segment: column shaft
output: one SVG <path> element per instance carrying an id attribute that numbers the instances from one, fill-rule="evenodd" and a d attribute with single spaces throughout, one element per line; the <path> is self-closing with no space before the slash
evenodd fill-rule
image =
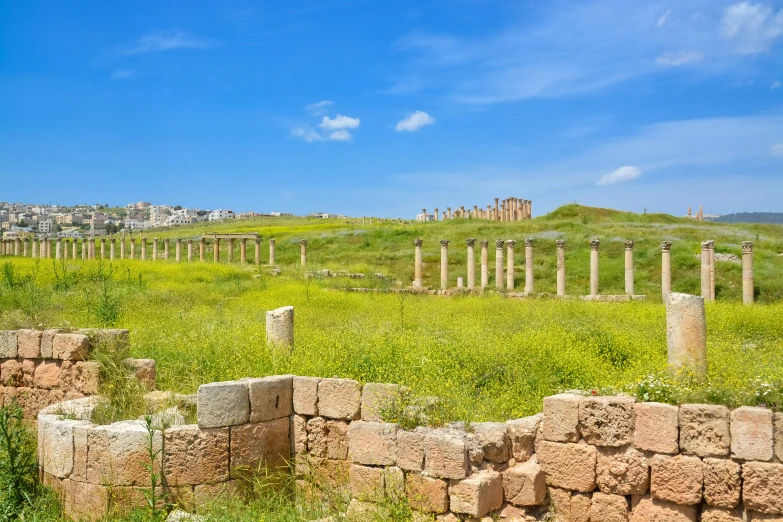
<path id="1" fill-rule="evenodd" d="M 474 247 L 476 239 L 471 238 L 466 240 L 467 248 L 467 285 L 468 289 L 475 289 L 475 254 Z"/>
<path id="2" fill-rule="evenodd" d="M 299 241 L 300 245 L 300 263 L 303 268 L 306 265 L 307 259 L 307 240 L 301 240 Z"/>
<path id="3" fill-rule="evenodd" d="M 187 250 L 187 261 L 192 263 L 193 259 L 193 241 L 192 239 L 188 239 Z"/>
<path id="4" fill-rule="evenodd" d="M 215 238 L 213 242 L 213 260 L 216 264 L 220 261 L 220 240 L 219 238 Z"/>
<path id="5" fill-rule="evenodd" d="M 181 263 L 181 238 L 176 238 L 175 247 L 175 261 L 179 263 L 180 261 Z"/>
<path id="6" fill-rule="evenodd" d="M 269 242 L 269 262 L 270 266 L 274 266 L 276 261 L 275 256 L 275 243 L 276 243 L 275 239 L 270 239 Z"/>
<path id="7" fill-rule="evenodd" d="M 701 245 L 701 295 L 705 301 L 711 301 L 711 288 L 710 290 L 711 281 L 710 250 L 715 243 L 712 241 L 704 241 Z"/>
<path id="8" fill-rule="evenodd" d="M 260 265 L 260 245 L 261 239 L 260 237 L 255 239 L 255 252 L 254 261 L 257 266 Z"/>
<path id="9" fill-rule="evenodd" d="M 507 265 L 506 272 L 506 289 L 513 292 L 515 284 L 514 279 L 514 250 L 515 240 L 506 240 L 507 250 L 507 257 L 506 261 Z"/>
<path id="10" fill-rule="evenodd" d="M 599 240 L 591 240 L 590 243 L 591 250 L 590 255 L 590 296 L 597 296 L 599 293 Z"/>
<path id="11" fill-rule="evenodd" d="M 115 258 L 115 246 L 116 240 L 115 238 L 111 238 L 110 243 L 110 260 L 114 260 Z"/>
<path id="12" fill-rule="evenodd" d="M 503 240 L 496 240 L 496 247 L 495 270 L 495 285 L 497 289 L 502 289 L 504 284 L 504 280 L 503 253 Z"/>
<path id="13" fill-rule="evenodd" d="M 481 288 L 486 288 L 489 283 L 488 254 L 488 240 L 481 240 Z"/>
<path id="14" fill-rule="evenodd" d="M 419 287 L 423 286 L 422 275 L 422 239 L 416 239 L 414 243 L 415 247 L 414 254 L 414 278 L 413 287 Z"/>
<path id="15" fill-rule="evenodd" d="M 557 248 L 557 295 L 561 296 L 565 296 L 566 285 L 565 262 L 565 240 L 556 240 Z"/>
<path id="16" fill-rule="evenodd" d="M 233 237 L 228 240 L 228 262 L 233 264 L 234 260 L 234 245 L 235 241 Z"/>
<path id="17" fill-rule="evenodd" d="M 633 250 L 634 242 L 629 240 L 625 242 L 625 293 L 628 295 L 634 295 L 634 273 Z"/>
<path id="18" fill-rule="evenodd" d="M 446 290 L 448 287 L 448 248 L 449 240 L 440 240 L 441 246 L 441 290 Z"/>
<path id="19" fill-rule="evenodd" d="M 534 241 L 531 237 L 525 240 L 525 293 L 532 293 L 534 290 L 534 283 L 533 260 L 533 247 Z"/>
<path id="20" fill-rule="evenodd" d="M 753 242 L 747 241 L 742 243 L 742 276 L 743 298 L 743 303 L 746 305 L 751 305 L 754 301 L 754 280 L 753 257 Z"/>
<path id="21" fill-rule="evenodd" d="M 662 252 L 661 278 L 662 294 L 664 297 L 671 292 L 671 256 L 670 252 L 671 246 L 671 242 L 665 241 L 661 243 Z"/>
<path id="22" fill-rule="evenodd" d="M 240 264 L 244 265 L 247 261 L 246 257 L 246 238 L 241 238 L 240 241 Z"/>

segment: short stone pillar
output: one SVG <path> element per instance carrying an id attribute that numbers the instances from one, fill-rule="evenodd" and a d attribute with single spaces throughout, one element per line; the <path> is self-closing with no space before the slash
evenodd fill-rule
<path id="1" fill-rule="evenodd" d="M 158 260 L 158 238 L 154 236 L 153 241 L 152 260 L 154 261 Z"/>
<path id="2" fill-rule="evenodd" d="M 213 260 L 216 264 L 220 261 L 220 240 L 219 238 L 215 238 L 213 244 Z"/>
<path id="3" fill-rule="evenodd" d="M 599 293 L 599 250 L 600 240 L 590 240 L 590 296 L 597 296 Z"/>
<path id="4" fill-rule="evenodd" d="M 266 341 L 268 347 L 281 347 L 286 348 L 290 351 L 294 346 L 294 306 L 286 306 L 266 312 Z"/>
<path id="5" fill-rule="evenodd" d="M 634 240 L 627 240 L 625 243 L 625 293 L 628 295 L 634 295 L 634 267 L 633 254 Z"/>
<path id="6" fill-rule="evenodd" d="M 533 252 L 534 238 L 525 238 L 525 293 L 532 293 L 534 290 L 534 283 L 533 260 Z"/>
<path id="7" fill-rule="evenodd" d="M 234 238 L 229 238 L 228 241 L 228 262 L 233 264 L 234 260 L 234 245 L 235 241 Z"/>
<path id="8" fill-rule="evenodd" d="M 476 240 L 475 238 L 466 239 L 467 251 L 467 285 L 468 289 L 475 289 L 475 254 L 474 247 Z"/>
<path id="9" fill-rule="evenodd" d="M 422 274 L 422 247 L 423 239 L 414 239 L 414 276 L 413 287 L 423 287 Z"/>
<path id="10" fill-rule="evenodd" d="M 507 265 L 506 270 L 506 289 L 513 292 L 515 284 L 514 279 L 514 248 L 516 241 L 514 240 L 506 240 L 507 251 L 507 255 L 506 260 Z"/>
<path id="11" fill-rule="evenodd" d="M 105 259 L 105 248 L 106 240 L 105 238 L 101 238 L 100 245 L 100 256 L 102 260 Z"/>
<path id="12" fill-rule="evenodd" d="M 275 252 L 276 240 L 274 239 L 270 239 L 269 242 L 269 265 L 274 267 L 275 263 Z"/>
<path id="13" fill-rule="evenodd" d="M 205 237 L 200 239 L 199 248 L 199 259 L 202 263 L 203 262 L 205 261 L 206 251 L 206 241 Z"/>
<path id="14" fill-rule="evenodd" d="M 661 244 L 661 275 L 662 297 L 671 292 L 671 252 L 672 241 L 663 241 Z"/>
<path id="15" fill-rule="evenodd" d="M 489 241 L 485 239 L 481 241 L 481 288 L 486 288 L 489 283 L 488 254 L 488 247 Z"/>
<path id="16" fill-rule="evenodd" d="M 565 240 L 556 240 L 557 251 L 556 255 L 557 285 L 557 296 L 565 296 L 566 283 L 565 262 Z"/>
<path id="17" fill-rule="evenodd" d="M 112 237 L 110 240 L 110 260 L 114 260 L 115 258 L 115 250 L 116 238 Z"/>
<path id="18" fill-rule="evenodd" d="M 712 297 L 711 282 L 712 284 L 711 267 L 711 252 L 714 247 L 714 241 L 709 240 L 701 242 L 701 296 L 707 301 L 711 301 Z"/>
<path id="19" fill-rule="evenodd" d="M 189 263 L 193 261 L 193 241 L 192 239 L 188 239 L 187 246 L 187 260 Z"/>
<path id="20" fill-rule="evenodd" d="M 123 233 L 123 235 L 120 240 L 120 258 L 121 260 L 125 258 L 125 254 L 126 240 Z"/>
<path id="21" fill-rule="evenodd" d="M 241 265 L 245 265 L 247 261 L 246 250 L 246 243 L 247 239 L 245 238 L 241 238 L 240 241 L 240 263 Z"/>
<path id="22" fill-rule="evenodd" d="M 706 317 L 703 297 L 680 293 L 671 292 L 665 295 L 668 356 L 668 362 L 671 367 L 676 370 L 687 367 L 698 374 L 706 375 L 707 369 L 706 346 Z"/>
<path id="23" fill-rule="evenodd" d="M 495 241 L 496 245 L 495 270 L 496 274 L 495 281 L 495 285 L 497 289 L 502 289 L 504 285 L 504 281 L 503 252 L 504 240 L 500 239 Z"/>
<path id="24" fill-rule="evenodd" d="M 141 259 L 142 261 L 146 261 L 147 257 L 147 241 L 146 237 L 142 237 L 141 240 Z"/>
<path id="25" fill-rule="evenodd" d="M 180 261 L 181 263 L 181 237 L 180 239 L 179 237 L 175 239 L 175 261 L 179 263 Z"/>
<path id="26" fill-rule="evenodd" d="M 439 210 L 436 206 L 434 209 L 434 218 L 436 222 L 439 221 Z"/>
<path id="27" fill-rule="evenodd" d="M 753 259 L 753 247 L 754 243 L 751 241 L 744 241 L 742 244 L 742 277 L 743 299 L 743 304 L 748 305 L 752 304 L 754 301 L 754 282 Z"/>
<path id="28" fill-rule="evenodd" d="M 38 242 L 33 238 L 31 241 L 31 257 L 33 258 L 37 258 L 38 256 Z M 5 254 L 5 241 L 3 241 L 3 254 Z"/>
<path id="29" fill-rule="evenodd" d="M 130 259 L 133 260 L 135 259 L 136 242 L 136 238 L 131 238 L 130 241 Z"/>
<path id="30" fill-rule="evenodd" d="M 457 280 L 457 288 L 464 288 L 464 281 L 463 277 L 458 277 Z"/>
<path id="31" fill-rule="evenodd" d="M 441 290 L 446 290 L 448 287 L 448 246 L 450 241 L 445 239 L 440 241 L 441 247 L 441 261 L 440 270 Z"/>
<path id="32" fill-rule="evenodd" d="M 306 265 L 307 255 L 307 240 L 305 239 L 301 239 L 300 241 L 299 239 L 300 249 L 300 263 L 303 268 Z"/>
<path id="33" fill-rule="evenodd" d="M 55 253 L 55 258 L 58 260 L 62 259 L 62 240 L 63 239 L 59 238 L 56 240 Z"/>
<path id="34" fill-rule="evenodd" d="M 256 266 L 260 265 L 260 248 L 261 238 L 256 236 L 255 240 L 255 244 L 254 261 Z"/>
<path id="35" fill-rule="evenodd" d="M 162 241 L 164 241 L 164 248 L 163 259 L 168 260 L 170 259 L 170 238 L 166 238 Z"/>

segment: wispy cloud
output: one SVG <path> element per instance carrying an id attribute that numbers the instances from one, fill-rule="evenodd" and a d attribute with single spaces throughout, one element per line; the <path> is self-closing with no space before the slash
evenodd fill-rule
<path id="1" fill-rule="evenodd" d="M 676 67 L 690 63 L 699 61 L 703 59 L 702 53 L 697 51 L 680 51 L 676 52 L 668 52 L 656 58 L 657 65 Z"/>
<path id="2" fill-rule="evenodd" d="M 666 23 L 669 16 L 671 15 L 672 11 L 673 10 L 669 9 L 661 15 L 658 19 L 656 23 L 656 27 L 659 28 L 663 27 Z"/>
<path id="3" fill-rule="evenodd" d="M 348 129 L 357 129 L 360 125 L 360 119 L 338 114 L 334 119 L 325 115 L 319 125 L 321 131 L 314 129 L 308 125 L 301 126 L 292 129 L 291 134 L 295 137 L 307 142 L 326 141 L 351 141 L 353 136 Z"/>
<path id="4" fill-rule="evenodd" d="M 422 111 L 416 111 L 396 124 L 395 130 L 399 132 L 402 131 L 413 132 L 424 126 L 434 124 L 436 120 L 427 113 Z"/>
<path id="5" fill-rule="evenodd" d="M 333 119 L 327 116 L 324 116 L 322 121 L 319 125 L 321 128 L 328 131 L 346 129 L 354 129 L 359 127 L 360 123 L 360 118 L 353 118 L 339 114 Z"/>
<path id="6" fill-rule="evenodd" d="M 633 166 L 623 166 L 609 173 L 605 174 L 598 180 L 597 185 L 609 185 L 632 180 L 638 178 L 642 174 L 641 170 Z"/>
<path id="7" fill-rule="evenodd" d="M 734 51 L 740 54 L 757 54 L 767 52 L 777 40 L 783 36 L 783 9 L 775 13 L 771 7 L 760 3 L 754 5 L 746 1 L 729 6 L 723 14 L 721 32 L 723 37 L 731 41 L 734 47 Z"/>
<path id="8" fill-rule="evenodd" d="M 145 34 L 135 43 L 121 50 L 119 54 L 124 55 L 133 55 L 179 49 L 202 49 L 210 47 L 215 44 L 211 41 L 194 37 L 182 31 L 173 30 L 175 31 L 159 31 Z"/>
<path id="9" fill-rule="evenodd" d="M 779 143 L 771 146 L 769 150 L 769 154 L 772 156 L 781 157 L 783 157 L 783 143 Z"/>
<path id="10" fill-rule="evenodd" d="M 136 75 L 136 71 L 131 69 L 115 69 L 112 73 L 109 80 L 118 80 L 131 78 Z"/>
<path id="11" fill-rule="evenodd" d="M 305 107 L 307 111 L 314 115 L 320 115 L 324 113 L 326 109 L 334 104 L 334 102 L 330 100 L 323 100 L 318 102 L 310 104 Z"/>
<path id="12" fill-rule="evenodd" d="M 774 90 L 780 88 L 783 84 L 782 85 L 780 81 L 774 81 L 770 86 L 770 90 Z"/>

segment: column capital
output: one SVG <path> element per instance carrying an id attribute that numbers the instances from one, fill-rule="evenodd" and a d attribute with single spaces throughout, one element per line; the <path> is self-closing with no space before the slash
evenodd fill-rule
<path id="1" fill-rule="evenodd" d="M 189 239 L 187 240 L 189 244 L 192 244 L 193 243 L 193 239 Z"/>
<path id="2" fill-rule="evenodd" d="M 480 243 L 482 247 L 483 248 L 484 248 L 488 247 L 489 241 L 485 239 L 482 239 Z"/>
<path id="3" fill-rule="evenodd" d="M 107 238 L 101 238 L 101 242 L 104 243 L 105 243 L 106 239 Z M 59 239 L 58 240 L 59 242 Z"/>
<path id="4" fill-rule="evenodd" d="M 506 240 L 506 244 L 509 246 L 513 247 L 516 243 L 516 240 L 508 239 L 510 240 Z"/>
<path id="5" fill-rule="evenodd" d="M 111 243 L 116 243 L 116 238 L 112 237 L 111 239 Z"/>
<path id="6" fill-rule="evenodd" d="M 146 241 L 147 240 L 146 236 L 142 236 L 141 239 L 142 241 Z"/>
<path id="7" fill-rule="evenodd" d="M 741 245 L 742 247 L 742 253 L 745 254 L 749 254 L 753 252 L 754 241 L 743 241 Z"/>
<path id="8" fill-rule="evenodd" d="M 202 238 L 204 237 L 200 238 L 200 242 L 202 243 L 206 243 L 206 238 Z"/>
<path id="9" fill-rule="evenodd" d="M 556 240 L 556 244 L 557 248 L 563 249 L 565 247 L 566 241 L 564 240 Z"/>
<path id="10" fill-rule="evenodd" d="M 30 238 L 29 237 L 25 237 L 24 240 L 24 241 L 28 243 L 30 242 Z"/>
<path id="11" fill-rule="evenodd" d="M 595 239 L 590 241 L 589 243 L 591 250 L 598 250 L 600 245 L 600 240 Z"/>
<path id="12" fill-rule="evenodd" d="M 299 242 L 300 245 L 306 246 L 307 244 L 307 240 L 305 239 L 300 239 Z"/>
<path id="13" fill-rule="evenodd" d="M 626 250 L 630 250 L 633 249 L 634 245 L 634 241 L 632 240 L 626 240 L 625 242 L 625 246 Z"/>
<path id="14" fill-rule="evenodd" d="M 701 243 L 701 245 L 702 249 L 706 249 L 709 250 L 714 249 L 714 240 L 706 240 Z"/>
<path id="15" fill-rule="evenodd" d="M 501 249 L 502 249 L 505 242 L 505 241 L 501 239 L 496 239 L 495 242 L 496 248 Z"/>
<path id="16" fill-rule="evenodd" d="M 439 241 L 442 247 L 448 247 L 450 240 L 444 239 Z"/>
<path id="17" fill-rule="evenodd" d="M 136 238 L 132 238 L 134 237 L 130 238 L 131 243 L 135 244 L 136 240 Z"/>
<path id="18" fill-rule="evenodd" d="M 472 247 L 476 244 L 474 243 L 478 240 L 475 238 L 468 238 L 465 240 L 467 246 Z"/>
<path id="19" fill-rule="evenodd" d="M 262 236 L 261 238 L 260 236 L 255 238 L 255 242 L 258 246 L 262 240 Z"/>
<path id="20" fill-rule="evenodd" d="M 661 244 L 661 249 L 664 251 L 669 251 L 671 250 L 672 242 L 670 241 L 662 241 Z"/>
<path id="21" fill-rule="evenodd" d="M 534 244 L 534 238 L 526 238 L 524 241 L 526 246 L 531 246 L 531 248 Z"/>
<path id="22" fill-rule="evenodd" d="M 423 240 L 419 238 L 418 238 L 414 240 L 414 245 L 417 247 L 421 247 L 423 243 Z"/>
<path id="23" fill-rule="evenodd" d="M 177 237 L 178 238 L 175 238 L 177 242 L 181 242 L 181 238 Z"/>

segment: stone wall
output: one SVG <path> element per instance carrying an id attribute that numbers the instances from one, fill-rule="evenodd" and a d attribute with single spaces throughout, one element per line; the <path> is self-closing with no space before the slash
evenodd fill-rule
<path id="1" fill-rule="evenodd" d="M 743 407 L 732 411 L 722 406 L 694 404 L 680 407 L 656 403 L 637 403 L 630 397 L 602 397 L 565 394 L 545 398 L 541 414 L 516 420 L 404 430 L 397 424 L 382 422 L 379 409 L 400 390 L 395 384 L 361 384 L 350 379 L 277 376 L 201 385 L 197 394 L 198 424 L 175 425 L 155 435 L 154 446 L 163 449 L 155 466 L 162 471 L 166 491 L 185 509 L 194 510 L 220 490 L 240 492 L 242 471 L 293 464 L 299 479 L 324 470 L 334 486 L 342 484 L 351 495 L 348 519 L 369 520 L 371 511 L 383 512 L 385 499 L 405 497 L 423 520 L 493 520 L 487 516 L 513 521 L 552 520 L 565 522 L 660 521 L 734 521 L 783 520 L 783 415 L 763 408 Z M 143 505 L 139 487 L 147 486 L 148 474 L 144 468 L 147 440 L 142 421 L 128 421 L 97 427 L 87 420 L 97 398 L 86 398 L 49 407 L 39 415 L 41 470 L 46 482 L 62 492 L 68 515 L 99 517 L 114 506 Z"/>

